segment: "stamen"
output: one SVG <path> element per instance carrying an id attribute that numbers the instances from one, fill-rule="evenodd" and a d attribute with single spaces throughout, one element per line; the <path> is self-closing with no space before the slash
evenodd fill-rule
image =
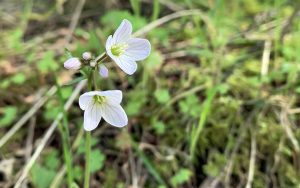
<path id="1" fill-rule="evenodd" d="M 114 56 L 119 56 L 123 54 L 128 47 L 129 46 L 125 43 L 121 44 L 116 44 L 111 47 L 111 51 Z"/>
<path id="2" fill-rule="evenodd" d="M 93 98 L 95 103 L 99 104 L 103 104 L 106 100 L 107 99 L 103 96 L 95 95 Z"/>

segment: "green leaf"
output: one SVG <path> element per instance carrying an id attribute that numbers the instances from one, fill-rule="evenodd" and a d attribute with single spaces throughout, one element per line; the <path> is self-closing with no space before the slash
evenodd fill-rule
<path id="1" fill-rule="evenodd" d="M 69 82 L 65 84 L 64 85 L 64 86 L 68 86 L 76 84 L 85 79 L 87 78 L 84 76 L 80 76 L 82 77 L 78 77 L 74 79 L 73 79 Z"/>
<path id="2" fill-rule="evenodd" d="M 154 94 L 155 97 L 159 103 L 164 104 L 170 100 L 170 95 L 168 90 L 166 89 L 157 89 Z"/>
<path id="3" fill-rule="evenodd" d="M 126 109 L 126 111 L 127 115 L 131 116 L 139 114 L 142 107 L 145 103 L 147 98 L 146 96 L 146 92 L 142 90 L 137 90 L 139 91 L 138 93 L 136 89 L 128 94 L 129 98 L 128 102 L 125 109 Z"/>
<path id="4" fill-rule="evenodd" d="M 67 58 L 68 59 L 73 57 L 71 52 L 66 48 L 65 49 L 65 55 Z"/>
<path id="5" fill-rule="evenodd" d="M 150 73 L 156 73 L 153 71 L 157 69 L 162 65 L 163 61 L 163 58 L 160 52 L 153 50 L 150 55 L 147 59 L 147 63 L 145 63 L 146 69 L 149 70 Z"/>
<path id="6" fill-rule="evenodd" d="M 160 121 L 159 121 L 154 118 L 152 121 L 152 125 L 154 128 L 156 133 L 159 134 L 164 134 L 165 132 L 165 127 L 166 127 L 164 123 Z"/>
<path id="7" fill-rule="evenodd" d="M 36 163 L 33 167 L 32 166 L 31 173 L 32 181 L 34 185 L 34 187 L 43 188 L 49 188 L 50 185 L 55 176 L 56 176 L 57 172 L 57 171 L 46 168 Z"/>
<path id="8" fill-rule="evenodd" d="M 61 89 L 62 98 L 64 99 L 68 99 L 72 93 L 73 92 L 73 88 L 71 87 L 64 87 L 62 88 Z"/>
<path id="9" fill-rule="evenodd" d="M 182 168 L 184 169 L 180 169 L 178 173 L 174 175 L 171 179 L 171 184 L 174 186 L 176 186 L 184 183 L 188 181 L 192 175 L 192 172 L 188 169 Z"/>
<path id="10" fill-rule="evenodd" d="M 105 155 L 98 149 L 99 150 L 93 150 L 91 151 L 90 160 L 90 167 L 91 165 L 90 172 L 92 173 L 96 172 L 102 168 L 104 164 L 105 159 Z"/>
<path id="11" fill-rule="evenodd" d="M 56 150 L 52 150 L 54 151 L 50 151 L 52 152 L 48 154 L 45 158 L 45 167 L 47 167 L 49 169 L 53 170 L 57 170 L 60 164 L 58 156 L 58 151 Z"/>
<path id="12" fill-rule="evenodd" d="M 38 65 L 38 69 L 43 73 L 46 73 L 50 71 L 54 71 L 58 69 L 58 66 L 55 60 L 54 59 L 54 53 L 53 51 L 49 51 L 45 53 L 43 57 L 37 65 Z"/>
<path id="13" fill-rule="evenodd" d="M 201 107 L 200 102 L 197 96 L 193 94 L 188 96 L 185 99 L 179 102 L 179 107 L 181 112 L 187 115 L 189 115 L 195 118 L 197 118 L 198 117 L 200 112 L 201 112 Z"/>
<path id="14" fill-rule="evenodd" d="M 4 127 L 9 125 L 13 122 L 16 117 L 17 113 L 17 108 L 13 106 L 7 106 L 1 110 L 3 114 L 1 118 L 0 119 L 0 127 Z"/>
<path id="15" fill-rule="evenodd" d="M 83 169 L 79 166 L 75 166 L 73 169 L 74 174 L 74 178 L 79 181 L 83 179 L 84 175 L 84 173 Z"/>
<path id="16" fill-rule="evenodd" d="M 13 83 L 17 84 L 21 84 L 25 82 L 26 78 L 24 74 L 22 73 L 18 73 L 14 75 L 11 79 Z"/>

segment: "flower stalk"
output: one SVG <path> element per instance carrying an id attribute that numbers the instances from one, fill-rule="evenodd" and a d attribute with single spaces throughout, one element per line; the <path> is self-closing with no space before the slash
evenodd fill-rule
<path id="1" fill-rule="evenodd" d="M 90 178 L 90 163 L 91 145 L 91 133 L 88 131 L 86 131 L 85 134 L 85 167 L 84 184 L 84 188 L 89 188 Z M 91 91 L 92 89 L 93 72 L 95 72 L 92 69 L 88 77 L 88 90 Z"/>
<path id="2" fill-rule="evenodd" d="M 58 91 L 57 92 L 60 104 L 60 110 L 62 111 L 63 115 L 63 119 L 62 124 L 59 124 L 58 126 L 62 141 L 63 148 L 63 152 L 64 158 L 66 164 L 67 170 L 67 181 L 68 187 L 72 187 L 73 182 L 73 178 L 72 157 L 70 143 L 69 139 L 70 135 L 69 132 L 67 115 L 64 108 L 64 103 L 62 95 L 61 88 L 58 83 L 58 80 L 56 80 L 56 85 L 58 89 Z M 57 75 L 56 78 L 58 78 Z"/>

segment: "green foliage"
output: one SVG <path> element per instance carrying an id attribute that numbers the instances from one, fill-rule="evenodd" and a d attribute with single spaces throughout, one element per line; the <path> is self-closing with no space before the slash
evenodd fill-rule
<path id="1" fill-rule="evenodd" d="M 2 114 L 0 120 L 0 127 L 4 127 L 10 125 L 16 118 L 17 112 L 17 108 L 14 106 L 6 106 L 6 107 L 1 109 L 0 107 L 0 111 Z"/>
<path id="2" fill-rule="evenodd" d="M 133 91 L 134 92 L 130 92 L 126 94 L 129 95 L 130 99 L 127 104 L 125 108 L 126 109 L 126 113 L 130 116 L 136 115 L 139 114 L 140 111 L 145 103 L 147 99 L 146 96 L 146 92 L 144 91 L 137 92 Z"/>
<path id="3" fill-rule="evenodd" d="M 188 115 L 189 115 L 195 118 L 199 116 L 201 109 L 200 101 L 199 100 L 196 95 L 189 95 L 189 96 L 179 102 L 180 111 L 185 114 Z"/>
<path id="4" fill-rule="evenodd" d="M 12 82 L 16 84 L 21 84 L 25 82 L 26 78 L 24 74 L 22 73 L 18 73 L 14 75 L 11 79 Z"/>
<path id="5" fill-rule="evenodd" d="M 220 173 L 226 163 L 226 160 L 223 154 L 218 152 L 211 152 L 211 157 L 210 155 L 208 163 L 203 166 L 205 167 L 203 167 L 206 174 L 212 177 L 217 177 Z"/>
<path id="6" fill-rule="evenodd" d="M 56 117 L 59 113 L 61 109 L 59 105 L 57 100 L 50 100 L 50 101 L 46 103 L 45 107 L 46 109 L 44 113 L 43 114 L 45 118 L 49 120 L 53 119 L 57 118 Z"/>
<path id="7" fill-rule="evenodd" d="M 99 171 L 103 167 L 105 159 L 105 155 L 98 149 L 97 150 L 93 150 L 91 151 L 90 162 L 91 166 L 90 171 L 92 173 Z"/>
<path id="8" fill-rule="evenodd" d="M 161 121 L 158 121 L 155 119 L 152 120 L 152 125 L 155 130 L 156 133 L 160 135 L 160 134 L 164 134 L 166 129 L 166 125 Z"/>
<path id="9" fill-rule="evenodd" d="M 192 173 L 189 169 L 181 168 L 183 169 L 179 169 L 179 170 L 171 179 L 171 181 L 170 179 L 172 185 L 176 187 L 179 185 L 180 185 L 188 181 L 189 181 L 190 177 L 191 179 Z"/>
<path id="10" fill-rule="evenodd" d="M 156 99 L 159 103 L 164 104 L 170 100 L 170 95 L 168 90 L 166 89 L 157 89 L 154 93 L 154 95 Z"/>
<path id="11" fill-rule="evenodd" d="M 45 53 L 40 61 L 37 65 L 39 70 L 43 73 L 48 73 L 50 71 L 54 71 L 58 69 L 58 67 L 59 67 L 54 59 L 54 52 L 52 51 L 49 51 L 45 52 Z"/>
<path id="12" fill-rule="evenodd" d="M 44 160 L 44 164 L 35 163 L 33 167 L 30 172 L 31 172 L 31 175 L 32 181 L 35 186 L 35 187 L 44 188 L 48 188 L 53 180 L 57 173 L 58 168 L 60 167 L 60 163 L 58 157 L 58 153 L 56 150 L 52 150 L 49 154 L 46 155 Z"/>
<path id="13" fill-rule="evenodd" d="M 56 175 L 57 172 L 55 170 L 49 169 L 38 164 L 35 164 L 32 168 L 31 173 L 32 181 L 35 186 L 41 188 L 49 188 L 50 185 L 52 181 Z"/>
<path id="14" fill-rule="evenodd" d="M 101 22 L 104 26 L 105 25 L 112 30 L 115 30 L 119 25 L 124 18 L 125 18 L 131 22 L 131 23 L 135 23 L 131 26 L 133 26 L 133 31 L 137 31 L 136 30 L 141 28 L 146 25 L 147 22 L 145 18 L 130 14 L 128 11 L 113 10 L 108 12 L 103 16 L 101 18 Z"/>

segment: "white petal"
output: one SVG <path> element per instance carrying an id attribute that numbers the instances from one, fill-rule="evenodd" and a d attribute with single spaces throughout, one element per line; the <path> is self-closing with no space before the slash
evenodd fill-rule
<path id="1" fill-rule="evenodd" d="M 105 104 L 107 105 L 102 105 L 100 109 L 101 109 L 101 113 L 104 120 L 108 123 L 114 126 L 118 127 L 122 127 L 126 125 L 127 125 L 128 121 L 127 115 L 126 114 L 122 107 L 119 105 L 113 105 Z"/>
<path id="2" fill-rule="evenodd" d="M 131 75 L 137 70 L 137 66 L 136 62 L 129 57 L 124 55 L 119 56 L 121 57 L 114 57 L 112 58 L 119 67 L 126 73 L 130 75 Z"/>
<path id="3" fill-rule="evenodd" d="M 121 103 L 122 99 L 122 91 L 118 90 L 109 90 L 107 91 L 102 91 L 98 93 L 100 94 L 98 95 L 105 96 L 108 101 L 106 102 L 109 104 L 115 105 L 119 105 Z"/>
<path id="4" fill-rule="evenodd" d="M 146 39 L 134 38 L 127 40 L 128 47 L 125 52 L 124 55 L 126 55 L 132 58 L 133 60 L 138 61 L 142 60 L 149 56 L 151 50 L 151 46 L 150 42 Z"/>
<path id="5" fill-rule="evenodd" d="M 111 47 L 113 44 L 113 38 L 111 34 L 106 41 L 106 51 L 109 52 L 111 51 Z"/>
<path id="6" fill-rule="evenodd" d="M 127 20 L 125 18 L 115 32 L 113 36 L 115 42 L 117 43 L 121 43 L 125 42 L 130 38 L 132 31 L 132 26 L 130 22 Z"/>
<path id="7" fill-rule="evenodd" d="M 79 105 L 82 110 L 85 110 L 90 104 L 92 100 L 93 96 L 91 93 L 92 92 L 87 92 L 83 94 L 79 97 Z"/>
<path id="8" fill-rule="evenodd" d="M 84 128 L 86 131 L 90 131 L 96 128 L 98 125 L 101 119 L 101 110 L 99 106 L 100 105 L 92 104 L 88 106 L 84 113 Z"/>

